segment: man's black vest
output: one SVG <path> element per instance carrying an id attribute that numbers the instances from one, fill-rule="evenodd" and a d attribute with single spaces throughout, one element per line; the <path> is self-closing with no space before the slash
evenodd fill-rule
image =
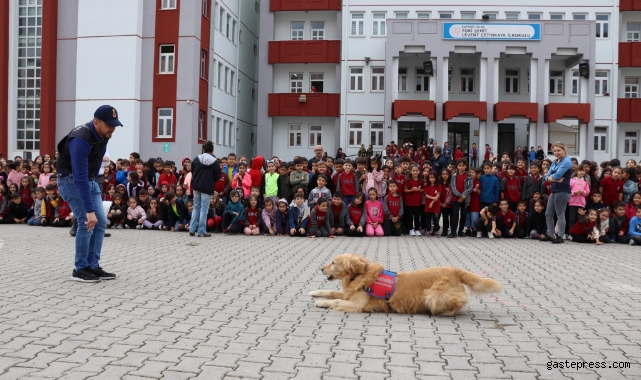
<path id="1" fill-rule="evenodd" d="M 70 133 L 59 142 L 57 147 L 59 156 L 56 162 L 56 169 L 59 174 L 73 174 L 72 162 L 69 147 L 69 140 L 72 138 L 80 138 L 88 142 L 90 146 L 90 152 L 88 162 L 88 177 L 92 178 L 101 166 L 104 153 L 109 139 L 98 139 L 92 131 L 90 125 L 93 121 L 86 124 L 75 127 Z"/>

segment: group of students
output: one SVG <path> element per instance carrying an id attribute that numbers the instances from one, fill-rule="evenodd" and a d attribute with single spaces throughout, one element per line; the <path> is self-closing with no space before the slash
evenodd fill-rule
<path id="1" fill-rule="evenodd" d="M 546 239 L 546 203 L 553 185 L 544 179 L 553 161 L 519 157 L 513 163 L 506 152 L 498 162 L 484 161 L 480 167 L 468 167 L 468 159 L 462 158 L 442 168 L 423 158 L 418 162 L 409 155 L 387 159 L 359 157 L 354 160 L 328 157 L 310 162 L 301 156 L 288 163 L 275 157 L 267 161 L 259 155 L 251 160 L 231 154 L 218 160 L 223 175 L 215 184 L 208 212 L 208 231 L 229 234 L 325 237 L 345 236 L 430 236 Z M 131 153 L 130 158 L 111 162 L 104 170 L 103 204 L 110 228 L 188 231 L 193 209 L 190 160 L 185 158 L 177 169 L 175 162 L 158 159 L 142 161 L 137 153 Z M 556 235 L 578 242 L 641 244 L 641 194 L 638 190 L 638 175 L 641 167 L 629 159 L 624 169 L 616 159 L 597 166 L 597 162 L 572 160 L 571 194 L 565 216 L 568 221 L 565 231 L 555 231 Z M 25 223 L 31 225 L 64 227 L 72 224 L 73 216 L 69 206 L 57 192 L 54 160 L 46 155 L 30 162 L 0 160 L 0 220 L 4 223 Z"/>

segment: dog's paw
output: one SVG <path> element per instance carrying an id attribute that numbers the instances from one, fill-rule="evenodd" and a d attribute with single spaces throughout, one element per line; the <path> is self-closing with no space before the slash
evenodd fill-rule
<path id="1" fill-rule="evenodd" d="M 323 290 L 314 290 L 316 291 L 312 291 L 308 294 L 312 297 L 326 297 L 327 295 L 327 291 Z"/>
<path id="2" fill-rule="evenodd" d="M 318 300 L 320 301 L 316 301 L 315 304 L 317 307 L 324 308 L 329 308 L 331 305 L 331 301 L 323 300 Z"/>

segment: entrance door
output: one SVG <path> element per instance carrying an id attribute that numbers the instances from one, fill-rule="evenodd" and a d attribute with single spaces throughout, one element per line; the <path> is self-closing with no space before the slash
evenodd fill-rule
<path id="1" fill-rule="evenodd" d="M 498 144 L 496 153 L 500 158 L 506 151 L 512 159 L 515 151 L 515 124 L 498 124 Z"/>
<path id="2" fill-rule="evenodd" d="M 448 141 L 453 153 L 457 145 L 460 145 L 465 157 L 469 157 L 469 133 L 470 127 L 469 123 L 448 123 Z"/>
<path id="3" fill-rule="evenodd" d="M 400 146 L 404 145 L 408 140 L 414 145 L 415 149 L 421 146 L 422 142 L 428 140 L 428 135 L 425 122 L 404 122 L 398 121 L 398 145 Z"/>

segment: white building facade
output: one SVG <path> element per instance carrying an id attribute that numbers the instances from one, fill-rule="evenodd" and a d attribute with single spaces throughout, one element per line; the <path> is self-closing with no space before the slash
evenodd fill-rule
<path id="1" fill-rule="evenodd" d="M 462 5 L 445 5 L 441 2 L 405 2 L 401 5 L 369 1 L 324 2 L 273 0 L 262 4 L 259 66 L 258 153 L 290 159 L 297 155 L 313 157 L 313 147 L 319 140 L 331 156 L 340 147 L 349 155 L 356 154 L 361 145 L 373 145 L 375 151 L 383 151 L 387 144 L 411 141 L 416 145 L 430 138 L 462 147 L 467 154 L 475 142 L 482 157 L 484 144 L 489 144 L 496 153 L 513 152 L 517 146 L 546 148 L 555 141 L 565 141 L 571 156 L 599 161 L 614 158 L 640 160 L 639 139 L 641 135 L 639 92 L 640 63 L 636 59 L 641 13 L 636 1 L 594 0 L 558 2 L 545 0 L 528 4 L 500 1 L 491 3 L 474 0 Z M 445 35 L 454 24 L 483 27 L 491 31 L 501 24 L 511 31 L 530 25 L 539 26 L 540 38 L 464 36 L 458 39 Z M 588 71 L 581 74 L 579 64 L 585 64 Z"/>

